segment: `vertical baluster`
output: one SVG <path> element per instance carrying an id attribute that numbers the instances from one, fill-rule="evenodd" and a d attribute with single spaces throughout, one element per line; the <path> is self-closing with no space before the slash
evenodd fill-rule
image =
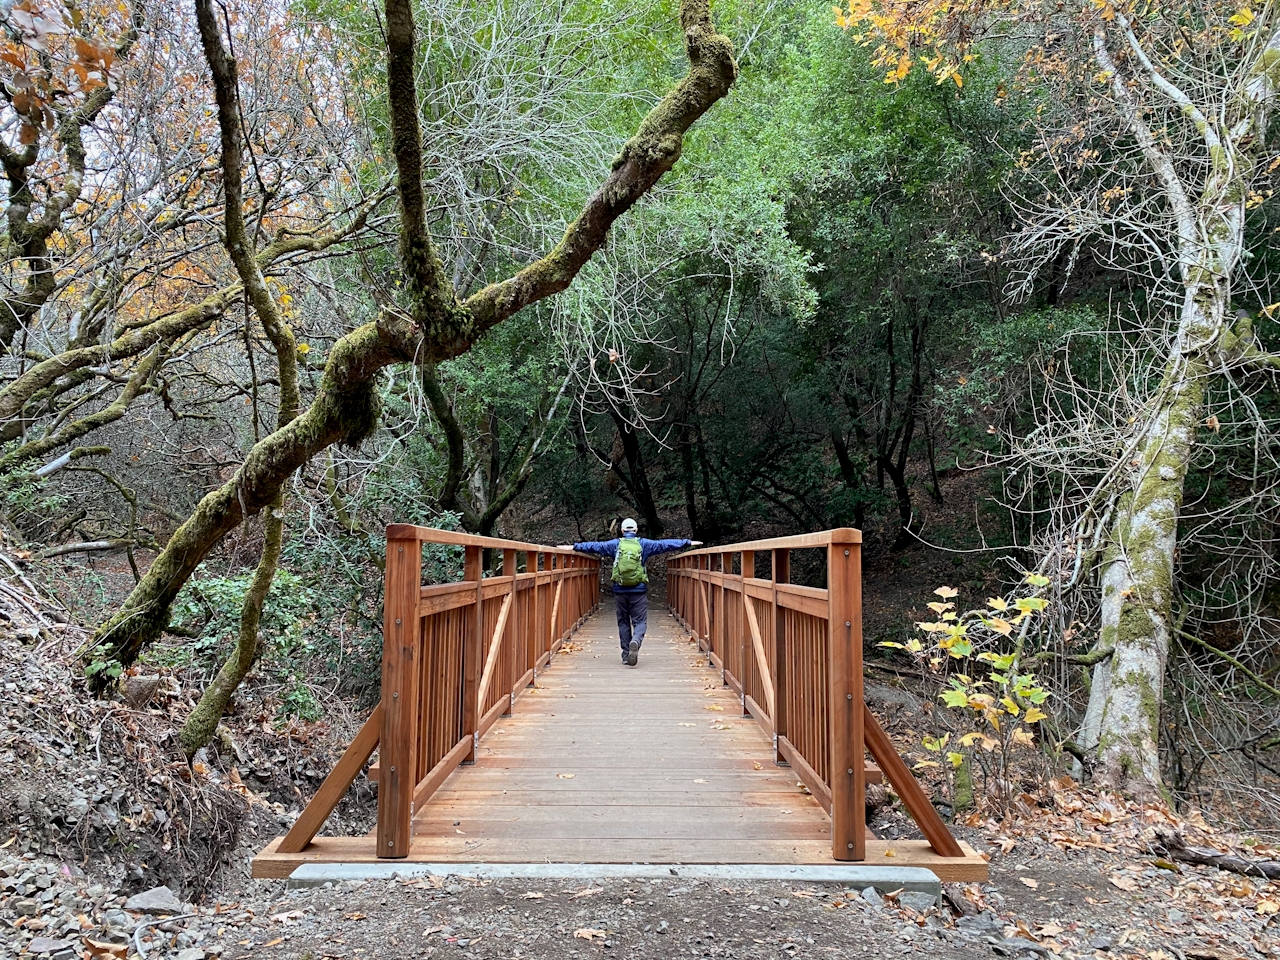
<path id="1" fill-rule="evenodd" d="M 775 731 L 774 744 L 775 762 L 781 764 L 785 762 L 777 748 L 779 737 L 789 736 L 787 687 L 788 665 L 788 655 L 785 608 L 779 602 L 778 584 L 790 582 L 790 551 L 776 548 L 772 553 L 772 612 L 774 625 L 773 640 L 773 672 L 775 715 L 773 719 Z"/>
<path id="2" fill-rule="evenodd" d="M 741 604 L 736 614 L 739 620 L 738 639 L 739 651 L 738 655 L 741 666 L 742 694 L 742 711 L 744 716 L 749 715 L 746 700 L 749 690 L 758 694 L 755 683 L 748 681 L 758 675 L 755 665 L 754 646 L 750 633 L 750 626 L 746 612 L 746 605 L 752 602 L 747 592 L 747 581 L 754 576 L 754 551 L 742 551 L 740 555 L 740 574 Z"/>
<path id="3" fill-rule="evenodd" d="M 518 615 L 516 590 L 517 586 L 516 575 L 516 550 L 506 549 L 503 552 L 503 577 L 511 578 L 508 587 L 512 594 L 510 607 L 502 636 L 498 641 L 507 645 L 505 649 L 508 674 L 506 685 L 507 707 L 503 712 L 503 716 L 510 716 L 513 708 L 514 688 L 519 679 L 518 668 Z"/>
<path id="4" fill-rule="evenodd" d="M 475 763 L 479 719 L 483 712 L 483 705 L 477 702 L 478 685 L 484 660 L 483 637 L 484 624 L 482 590 L 483 582 L 482 549 L 477 546 L 466 546 L 464 558 L 464 580 L 475 581 L 474 607 L 462 607 L 464 613 L 462 633 L 463 691 L 463 735 L 471 737 L 472 745 L 463 763 Z"/>

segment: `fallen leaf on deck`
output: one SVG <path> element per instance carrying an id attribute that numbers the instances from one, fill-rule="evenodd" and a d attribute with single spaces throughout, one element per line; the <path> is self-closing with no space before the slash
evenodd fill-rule
<path id="1" fill-rule="evenodd" d="M 576 775 L 572 773 L 560 773 L 556 776 L 561 779 L 573 779 Z"/>
<path id="2" fill-rule="evenodd" d="M 759 762 L 754 762 L 752 767 L 756 770 L 761 770 L 763 765 Z"/>
<path id="3" fill-rule="evenodd" d="M 703 706 L 705 710 L 722 712 L 724 708 L 719 704 L 710 704 Z"/>
<path id="4" fill-rule="evenodd" d="M 708 782 L 706 779 L 696 779 L 692 781 L 696 784 L 704 784 Z"/>

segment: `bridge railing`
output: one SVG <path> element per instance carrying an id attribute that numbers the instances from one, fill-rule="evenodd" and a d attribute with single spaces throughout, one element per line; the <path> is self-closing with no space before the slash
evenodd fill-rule
<path id="1" fill-rule="evenodd" d="M 683 553 L 667 561 L 668 604 L 742 698 L 744 714 L 750 714 L 774 740 L 776 763 L 789 764 L 832 819 L 832 856 L 839 861 L 866 859 L 865 787 L 867 750 L 894 787 L 936 853 L 951 858 L 965 855 L 864 701 L 862 649 L 861 531 L 844 528 L 810 534 L 706 548 Z M 791 583 L 791 552 L 803 549 L 824 551 L 826 588 L 803 586 Z M 768 576 L 756 577 L 758 559 L 767 558 Z"/>
<path id="2" fill-rule="evenodd" d="M 305 849 L 374 752 L 380 753 L 369 777 L 378 781 L 377 857 L 402 858 L 410 853 L 413 810 L 423 804 L 459 764 L 474 760 L 479 741 L 498 717 L 510 712 L 517 697 L 599 602 L 600 560 L 554 547 L 399 524 L 387 527 L 381 702 L 276 850 L 291 854 Z M 422 586 L 423 544 L 462 546 L 464 550 L 462 581 Z M 501 575 L 484 577 L 484 550 L 501 553 Z"/>

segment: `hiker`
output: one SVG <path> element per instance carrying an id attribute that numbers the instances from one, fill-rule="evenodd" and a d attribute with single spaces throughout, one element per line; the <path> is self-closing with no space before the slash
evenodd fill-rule
<path id="1" fill-rule="evenodd" d="M 681 539 L 651 540 L 637 536 L 638 526 L 633 518 L 625 518 L 621 526 L 622 538 L 605 541 L 575 543 L 571 549 L 613 560 L 612 579 L 616 605 L 622 663 L 635 667 L 647 627 L 647 576 L 645 565 L 651 557 L 692 546 L 700 545 L 700 541 Z"/>

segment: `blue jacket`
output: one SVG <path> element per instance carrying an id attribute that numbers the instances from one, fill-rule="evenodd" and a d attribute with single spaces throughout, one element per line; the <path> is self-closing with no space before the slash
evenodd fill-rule
<path id="1" fill-rule="evenodd" d="M 642 549 L 642 562 L 647 563 L 652 557 L 665 553 L 689 547 L 692 541 L 686 539 L 672 539 L 652 540 L 645 538 L 639 538 Z M 574 543 L 574 549 L 581 552 L 594 554 L 612 561 L 616 558 L 619 542 L 618 538 L 606 541 Z M 613 583 L 613 593 L 642 593 L 647 591 L 647 584 L 643 582 L 633 587 L 626 587 Z"/>

